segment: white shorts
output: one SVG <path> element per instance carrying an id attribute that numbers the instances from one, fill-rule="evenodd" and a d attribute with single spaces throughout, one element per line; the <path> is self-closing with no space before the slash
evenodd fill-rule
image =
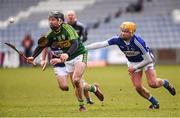
<path id="1" fill-rule="evenodd" d="M 86 55 L 82 54 L 78 56 L 71 60 L 65 62 L 65 64 L 67 72 L 71 73 L 72 72 L 74 71 L 75 65 L 77 62 L 84 62 L 84 59 L 86 59 L 85 62 L 86 64 L 87 58 L 86 56 L 85 58 L 83 57 L 88 55 L 84 54 Z"/>
<path id="2" fill-rule="evenodd" d="M 56 77 L 58 78 L 58 76 L 68 76 L 68 71 L 67 73 L 66 67 L 54 67 L 54 72 Z M 86 83 L 84 79 L 82 79 L 83 86 L 85 86 Z"/>
<path id="3" fill-rule="evenodd" d="M 135 72 L 138 72 L 144 69 L 145 71 L 149 69 L 154 69 L 154 63 L 151 63 L 147 65 L 142 68 L 136 70 Z M 130 62 L 128 61 L 127 63 L 128 67 L 136 65 L 140 63 L 141 62 Z"/>
<path id="4" fill-rule="evenodd" d="M 68 74 L 67 70 L 66 72 L 66 67 L 54 67 L 54 72 L 56 76 L 56 77 L 61 76 L 67 76 Z"/>

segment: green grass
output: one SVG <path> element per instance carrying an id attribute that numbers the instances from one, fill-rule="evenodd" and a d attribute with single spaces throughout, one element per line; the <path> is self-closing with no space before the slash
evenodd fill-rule
<path id="1" fill-rule="evenodd" d="M 159 101 L 160 103 L 160 110 L 149 110 L 148 107 L 150 104 L 149 102 L 138 95 L 134 89 L 130 80 L 127 73 L 127 66 L 109 66 L 104 68 L 87 68 L 85 75 L 85 80 L 91 84 L 95 82 L 99 83 L 103 92 L 105 96 L 105 100 L 102 104 L 93 94 L 91 94 L 92 98 L 95 103 L 94 105 L 86 105 L 88 110 L 88 111 L 82 113 L 78 111 L 78 106 L 71 83 L 69 82 L 70 89 L 68 92 L 64 92 L 59 89 L 52 69 L 48 67 L 46 71 L 42 72 L 40 68 L 29 68 L 7 69 L 0 69 L 0 117 L 21 116 L 21 117 L 26 116 L 43 117 L 47 116 L 52 117 L 106 117 L 125 117 L 129 116 L 142 117 L 180 117 L 180 96 L 179 92 L 180 86 L 180 66 L 156 66 L 158 77 L 168 78 L 172 84 L 176 87 L 177 95 L 172 97 L 164 88 L 153 89 L 148 87 L 146 81 L 145 77 L 143 76 L 144 84 Z"/>

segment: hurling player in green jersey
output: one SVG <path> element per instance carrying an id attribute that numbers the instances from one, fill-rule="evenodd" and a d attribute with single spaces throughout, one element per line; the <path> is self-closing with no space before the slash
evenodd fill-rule
<path id="1" fill-rule="evenodd" d="M 46 57 L 49 56 L 50 56 L 50 64 L 53 65 L 54 72 L 60 89 L 64 91 L 68 91 L 69 87 L 68 86 L 68 77 L 69 73 L 67 72 L 65 64 L 61 62 L 60 58 L 59 58 L 62 52 L 63 52 L 60 48 L 56 48 L 50 47 L 51 48 L 47 48 L 43 49 L 41 57 L 41 67 L 44 68 L 47 64 Z M 73 27 L 76 31 L 82 42 L 86 40 L 87 40 L 87 34 L 85 28 L 82 24 L 77 21 L 77 19 L 75 11 L 71 10 L 69 10 L 68 12 L 67 10 L 66 19 L 67 23 Z M 82 79 L 84 91 L 83 92 L 86 99 L 86 103 L 89 104 L 93 104 L 93 100 L 92 102 L 90 95 L 90 92 L 94 93 L 100 101 L 103 101 L 104 99 L 103 93 L 100 90 L 99 85 L 95 83 L 92 85 L 88 84 L 84 79 Z M 70 80 L 72 81 L 72 76 L 70 76 Z M 50 55 L 46 55 L 48 54 L 48 51 Z M 73 86 L 74 88 L 74 85 Z"/>
<path id="2" fill-rule="evenodd" d="M 75 92 L 77 99 L 78 99 L 80 108 L 78 109 L 81 111 L 86 111 L 86 109 L 84 105 L 83 94 L 83 89 L 82 80 L 84 72 L 86 67 L 87 55 L 87 51 L 80 40 L 78 35 L 74 29 L 69 25 L 65 23 L 64 22 L 64 14 L 61 13 L 57 11 L 51 11 L 48 19 L 51 30 L 45 37 L 41 37 L 38 41 L 38 45 L 33 53 L 33 55 L 32 57 L 28 57 L 28 62 L 32 61 L 41 53 L 43 49 L 47 47 L 56 48 L 60 48 L 62 51 L 62 53 L 59 58 L 60 58 L 61 62 L 64 62 L 67 70 L 70 74 L 72 77 L 73 84 L 75 87 Z"/>

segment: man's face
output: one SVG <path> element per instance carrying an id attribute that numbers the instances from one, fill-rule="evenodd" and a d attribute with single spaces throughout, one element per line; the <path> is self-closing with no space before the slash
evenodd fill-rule
<path id="1" fill-rule="evenodd" d="M 49 17 L 49 24 L 51 28 L 51 29 L 56 30 L 60 27 L 61 21 L 58 20 L 54 17 Z"/>
<path id="2" fill-rule="evenodd" d="M 68 13 L 67 16 L 67 22 L 70 24 L 72 24 L 76 21 L 76 17 L 74 13 Z"/>
<path id="3" fill-rule="evenodd" d="M 127 29 L 120 29 L 120 35 L 122 39 L 126 41 L 126 40 L 130 40 L 130 39 L 132 36 L 131 32 Z"/>

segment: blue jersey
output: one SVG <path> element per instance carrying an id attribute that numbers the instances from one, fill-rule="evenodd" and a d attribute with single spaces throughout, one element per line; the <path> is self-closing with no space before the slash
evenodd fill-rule
<path id="1" fill-rule="evenodd" d="M 63 52 L 60 48 L 56 48 L 50 47 L 52 58 L 60 58 L 60 54 L 64 53 Z M 63 63 L 59 63 L 53 66 L 57 67 L 65 67 L 65 64 Z"/>
<path id="2" fill-rule="evenodd" d="M 149 52 L 149 48 L 147 47 L 146 46 L 145 42 L 139 37 L 135 35 L 130 39 L 130 41 L 127 45 L 124 40 L 122 40 L 119 36 L 115 36 L 109 39 L 108 40 L 108 44 L 111 45 L 117 45 L 120 49 L 125 55 L 127 58 L 129 62 L 139 62 L 143 61 L 143 56 L 141 55 L 143 55 L 148 52 Z"/>

